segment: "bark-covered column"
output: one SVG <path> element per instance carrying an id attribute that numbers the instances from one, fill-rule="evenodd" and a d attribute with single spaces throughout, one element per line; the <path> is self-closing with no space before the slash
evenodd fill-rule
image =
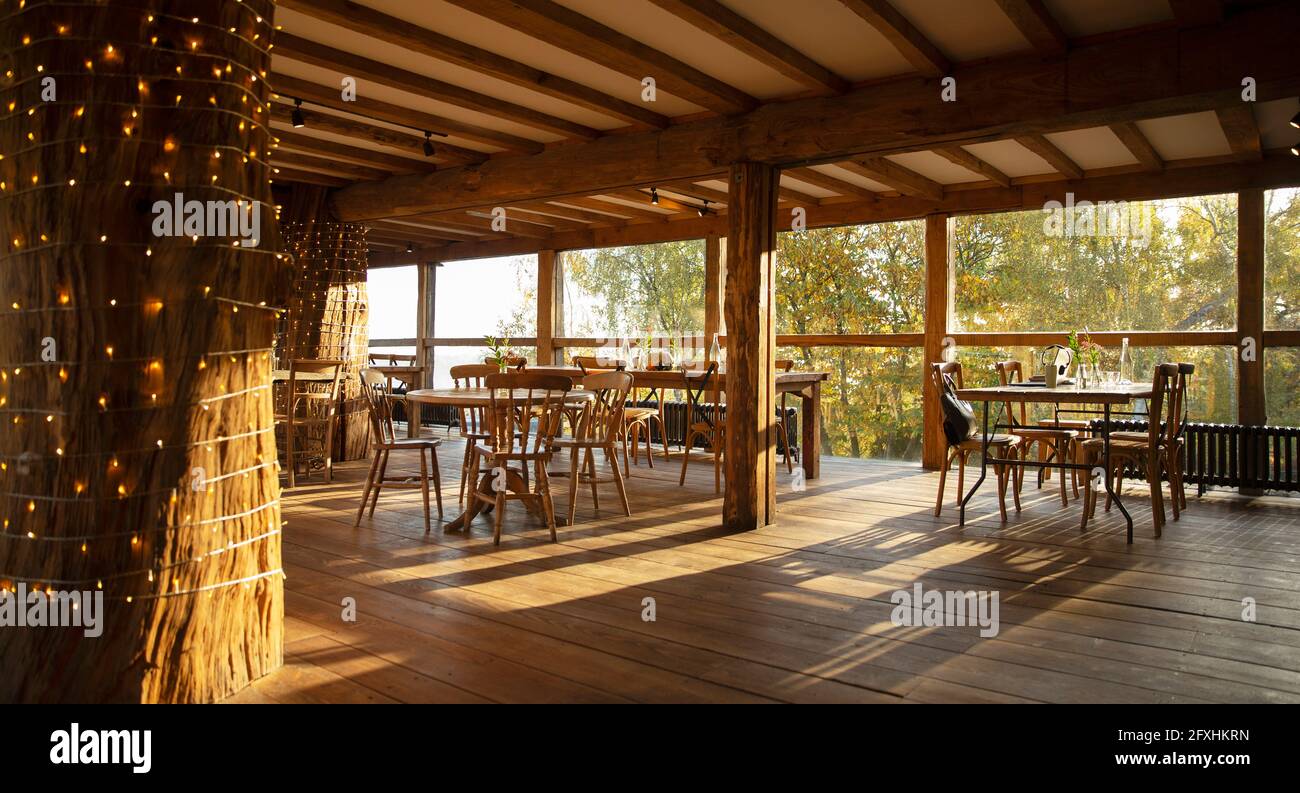
<path id="1" fill-rule="evenodd" d="M 267 73 L 275 7 L 269 0 L 114 0 L 116 2 L 0 3 L 0 366 L 0 512 L 0 585 L 66 592 L 83 589 L 103 594 L 103 635 L 90 639 L 81 628 L 0 628 L 0 701 L 212 701 L 234 692 L 282 662 L 281 523 L 269 381 L 277 279 L 282 267 L 268 184 Z"/>

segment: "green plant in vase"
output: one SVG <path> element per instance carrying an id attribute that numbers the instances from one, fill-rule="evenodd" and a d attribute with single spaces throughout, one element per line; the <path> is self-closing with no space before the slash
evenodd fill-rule
<path id="1" fill-rule="evenodd" d="M 496 337 L 489 335 L 485 337 L 485 343 L 490 352 L 489 359 L 497 365 L 499 371 L 503 373 L 507 371 L 507 363 L 512 353 L 508 338 L 498 340 Z"/>

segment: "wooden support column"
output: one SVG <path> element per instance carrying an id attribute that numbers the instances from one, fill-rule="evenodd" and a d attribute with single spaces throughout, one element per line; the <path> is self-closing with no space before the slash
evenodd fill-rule
<path id="1" fill-rule="evenodd" d="M 705 238 L 705 307 L 703 347 L 706 355 L 711 345 L 714 334 L 725 334 L 724 315 L 724 294 L 725 272 L 724 251 L 725 239 L 716 235 L 710 235 Z"/>
<path id="2" fill-rule="evenodd" d="M 922 465 L 928 469 L 942 468 L 944 449 L 940 434 L 942 415 L 938 398 L 929 382 L 929 363 L 941 361 L 944 351 L 943 341 L 948 334 L 950 294 L 948 227 L 948 215 L 927 215 L 925 241 L 926 260 L 924 346 L 923 372 L 918 385 L 923 392 Z"/>
<path id="3" fill-rule="evenodd" d="M 774 402 L 776 209 L 779 169 L 767 164 L 743 162 L 730 166 L 728 213 L 729 222 L 727 276 L 725 280 L 725 315 L 728 334 L 726 385 L 726 416 L 724 523 L 730 530 L 750 530 L 772 523 L 775 518 L 775 471 Z"/>
<path id="4" fill-rule="evenodd" d="M 557 252 L 553 250 L 540 250 L 537 254 L 536 323 L 536 363 L 543 366 L 554 364 L 556 351 L 554 345 L 556 280 L 559 269 L 557 265 Z"/>
<path id="5" fill-rule="evenodd" d="M 1265 219 L 1264 194 L 1262 190 L 1249 190 L 1238 193 L 1239 210 L 1238 225 L 1238 298 L 1237 302 L 1238 368 L 1238 423 L 1250 425 L 1267 423 L 1264 384 L 1264 251 Z M 1254 340 L 1254 360 L 1244 360 L 1242 354 L 1248 339 Z"/>

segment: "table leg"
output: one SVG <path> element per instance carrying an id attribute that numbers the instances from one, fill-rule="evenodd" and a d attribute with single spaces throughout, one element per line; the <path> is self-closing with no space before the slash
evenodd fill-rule
<path id="1" fill-rule="evenodd" d="M 800 391 L 802 419 L 802 442 L 803 446 L 801 463 L 803 467 L 806 481 L 820 477 L 821 438 L 820 433 L 820 411 L 821 383 L 817 381 Z"/>
<path id="2" fill-rule="evenodd" d="M 964 526 L 964 518 L 966 506 L 986 478 L 989 447 L 989 402 L 984 400 L 983 405 L 981 456 L 981 471 L 979 477 L 962 500 L 959 511 L 959 525 Z"/>
<path id="3" fill-rule="evenodd" d="M 443 530 L 458 530 L 466 528 L 480 512 L 489 512 L 494 508 L 471 495 L 464 513 L 447 524 Z M 526 492 L 528 487 L 521 475 L 512 469 L 507 471 L 506 488 L 515 493 Z M 494 495 L 492 484 L 494 476 L 490 470 L 480 477 L 477 487 L 477 492 L 490 497 Z M 541 506 L 530 499 L 523 499 L 525 509 L 535 516 L 544 519 L 544 514 Z M 559 522 L 557 517 L 557 525 L 566 525 Z"/>
<path id="4" fill-rule="evenodd" d="M 1110 420 L 1111 406 L 1109 402 L 1104 404 L 1104 421 L 1102 429 L 1103 443 L 1103 462 L 1105 487 L 1108 494 L 1113 502 L 1124 516 L 1127 523 L 1127 544 L 1133 544 L 1133 519 L 1123 504 L 1118 493 L 1112 488 L 1111 477 L 1111 457 Z"/>

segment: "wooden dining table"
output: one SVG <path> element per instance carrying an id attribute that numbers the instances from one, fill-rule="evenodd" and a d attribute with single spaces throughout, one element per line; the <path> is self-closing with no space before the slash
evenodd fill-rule
<path id="1" fill-rule="evenodd" d="M 493 389 L 481 387 L 415 389 L 406 393 L 408 412 L 417 428 L 421 405 L 440 405 L 463 409 L 490 408 Z M 485 506 L 476 498 L 471 497 L 468 501 L 466 511 L 446 525 L 447 530 L 455 530 L 466 527 L 478 513 L 485 510 Z M 564 401 L 566 407 L 584 408 L 595 400 L 595 392 L 576 389 L 565 394 Z M 519 493 L 528 486 L 516 472 L 507 470 L 507 487 Z M 492 474 L 488 472 L 482 475 L 476 485 L 478 492 L 488 496 L 492 495 Z M 523 402 L 529 397 L 529 389 L 514 389 L 513 394 L 516 401 Z M 536 506 L 525 500 L 525 508 L 537 515 Z M 557 525 L 563 525 L 562 517 L 556 516 Z"/>
<path id="2" fill-rule="evenodd" d="M 1127 521 L 1127 543 L 1133 542 L 1133 520 L 1117 492 L 1113 490 L 1109 474 L 1111 449 L 1110 430 L 1112 409 L 1118 405 L 1125 405 L 1137 399 L 1150 399 L 1153 395 L 1151 384 L 1137 383 L 1078 388 L 1073 385 L 1059 385 L 1051 389 L 1041 385 L 1012 385 L 956 389 L 956 397 L 962 400 L 983 403 L 982 417 L 981 474 L 961 501 L 958 525 L 964 525 L 966 506 L 985 479 L 989 462 L 1015 466 L 1051 467 L 1065 470 L 1090 470 L 1094 466 L 1072 462 L 989 457 L 989 403 L 1034 403 L 1055 405 L 1058 422 L 1062 405 L 1070 406 L 1065 413 L 1093 412 L 1082 410 L 1083 406 L 1100 405 L 1103 422 L 1100 430 L 1103 441 L 1102 477 L 1106 491 Z M 1014 425 L 995 423 L 993 431 L 1002 429 L 1014 435 Z"/>

